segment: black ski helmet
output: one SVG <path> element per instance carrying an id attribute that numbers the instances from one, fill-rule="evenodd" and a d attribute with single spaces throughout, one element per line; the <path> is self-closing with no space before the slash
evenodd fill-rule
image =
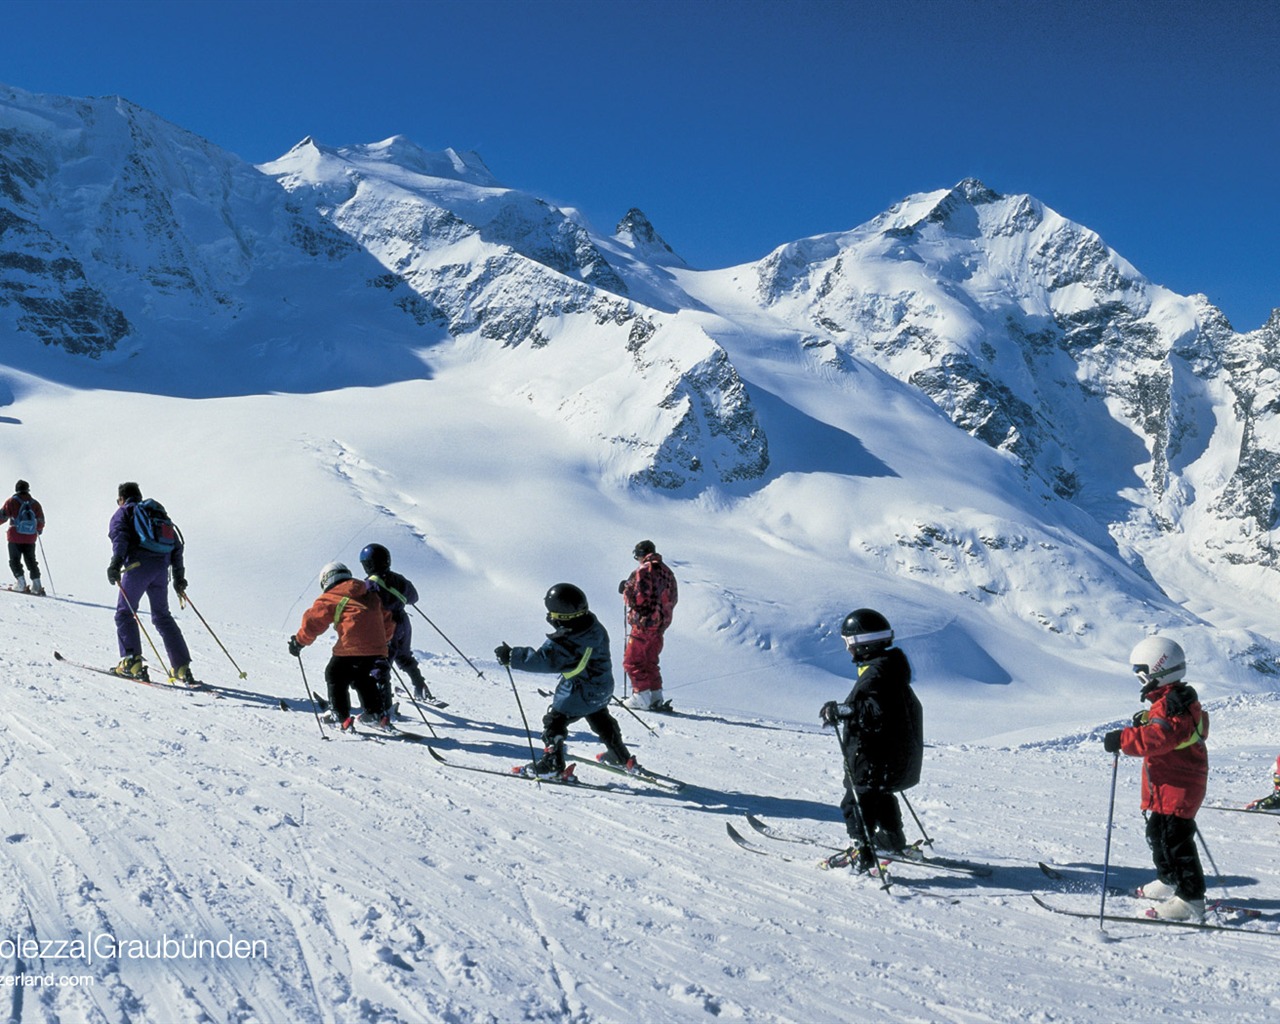
<path id="1" fill-rule="evenodd" d="M 548 590 L 544 598 L 544 603 L 548 613 L 547 617 L 549 622 L 556 622 L 578 618 L 589 611 L 587 599 L 583 591 L 575 585 L 568 583 L 557 583 Z"/>
<path id="2" fill-rule="evenodd" d="M 391 556 L 389 550 L 383 545 L 376 543 L 372 543 L 365 546 L 360 553 L 360 561 L 366 573 L 373 574 L 389 571 L 391 564 Z"/>
<path id="3" fill-rule="evenodd" d="M 642 540 L 636 544 L 633 550 L 633 559 L 639 560 L 648 555 L 656 553 L 656 547 L 653 540 Z"/>
<path id="4" fill-rule="evenodd" d="M 852 611 L 845 618 L 841 628 L 841 633 L 847 648 L 855 661 L 864 661 L 881 653 L 892 645 L 894 638 L 894 633 L 887 619 L 875 610 L 864 608 Z"/>

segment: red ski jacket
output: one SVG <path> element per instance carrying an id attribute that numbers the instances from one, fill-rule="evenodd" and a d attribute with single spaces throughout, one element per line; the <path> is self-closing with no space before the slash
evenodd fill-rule
<path id="1" fill-rule="evenodd" d="M 623 592 L 628 624 L 633 629 L 665 631 L 671 624 L 674 607 L 678 599 L 678 590 L 675 576 L 657 552 L 644 555 L 637 568 L 623 585 Z"/>
<path id="2" fill-rule="evenodd" d="M 28 545 L 36 545 L 39 535 L 43 532 L 45 521 L 41 504 L 25 491 L 22 495 L 16 493 L 0 506 L 0 525 L 8 520 L 11 524 L 7 532 L 6 538 L 9 543 Z M 14 522 L 24 501 L 29 501 L 37 519 L 37 531 L 33 534 L 25 534 L 19 533 Z"/>
<path id="3" fill-rule="evenodd" d="M 1141 809 L 1188 819 L 1194 818 L 1204 798 L 1207 784 L 1208 760 L 1205 741 L 1209 730 L 1209 716 L 1202 709 L 1194 689 L 1180 682 L 1155 690 L 1152 707 L 1145 713 L 1146 723 L 1123 729 L 1121 736 L 1121 749 L 1125 754 L 1143 757 Z"/>
<path id="4" fill-rule="evenodd" d="M 333 655 L 342 657 L 363 656 L 387 657 L 389 643 L 395 631 L 395 624 L 391 614 L 383 605 L 376 591 L 362 581 L 351 579 L 339 583 L 323 593 L 304 614 L 296 637 L 303 646 L 309 646 L 332 626 L 339 636 L 333 648 Z"/>

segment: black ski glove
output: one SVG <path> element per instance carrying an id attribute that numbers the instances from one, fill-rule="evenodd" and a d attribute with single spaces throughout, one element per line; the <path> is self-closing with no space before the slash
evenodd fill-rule
<path id="1" fill-rule="evenodd" d="M 180 596 L 184 594 L 188 586 L 187 581 L 183 576 L 175 576 L 172 581 L 174 591 Z"/>
<path id="2" fill-rule="evenodd" d="M 837 723 L 840 717 L 839 712 L 839 704 L 835 701 L 828 701 L 821 706 L 820 711 L 820 720 L 824 725 L 833 726 Z"/>
<path id="3" fill-rule="evenodd" d="M 1121 748 L 1121 744 L 1122 730 L 1117 729 L 1107 732 L 1102 739 L 1104 750 L 1108 753 L 1114 754 L 1119 752 Z"/>
<path id="4" fill-rule="evenodd" d="M 290 654 L 295 657 L 300 657 L 302 651 L 304 647 L 298 639 L 296 635 L 289 637 L 288 648 Z"/>
<path id="5" fill-rule="evenodd" d="M 507 643 L 504 642 L 494 649 L 494 654 L 500 665 L 505 666 L 510 666 L 510 661 L 512 649 Z"/>
<path id="6" fill-rule="evenodd" d="M 622 580 L 619 584 L 618 590 L 619 594 L 624 594 L 627 582 L 627 580 Z"/>
<path id="7" fill-rule="evenodd" d="M 107 569 L 107 578 L 109 583 L 113 585 L 120 585 L 122 564 L 119 560 L 112 560 Z"/>

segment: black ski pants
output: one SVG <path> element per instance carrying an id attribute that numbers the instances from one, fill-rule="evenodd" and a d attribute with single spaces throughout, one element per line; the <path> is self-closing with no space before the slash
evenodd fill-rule
<path id="1" fill-rule="evenodd" d="M 374 715 L 380 715 L 390 710 L 384 703 L 382 684 L 388 673 L 387 658 L 373 656 L 344 656 L 334 655 L 326 666 L 325 675 L 331 709 L 340 723 L 352 714 L 349 687 L 354 687 L 358 693 L 363 710 Z"/>
<path id="2" fill-rule="evenodd" d="M 1206 884 L 1196 845 L 1196 820 L 1149 812 L 1146 824 L 1146 838 L 1151 850 L 1158 877 L 1163 881 L 1176 887 L 1178 896 L 1186 900 L 1201 900 L 1205 897 Z"/>
<path id="3" fill-rule="evenodd" d="M 594 733 L 598 736 L 612 754 L 624 765 L 630 758 L 630 753 L 623 740 L 620 727 L 607 708 L 607 706 L 585 716 L 585 720 Z M 567 737 L 569 725 L 580 719 L 570 717 L 552 708 L 543 716 L 543 742 L 545 747 L 554 747 L 562 751 L 564 741 Z"/>
<path id="4" fill-rule="evenodd" d="M 36 545 L 11 542 L 8 542 L 8 551 L 10 568 L 15 580 L 23 575 L 23 562 L 25 562 L 28 571 L 33 580 L 40 579 L 40 570 L 36 556 Z"/>
<path id="5" fill-rule="evenodd" d="M 894 793 L 886 790 L 860 788 L 856 791 L 847 787 L 840 806 L 849 836 L 860 844 L 863 838 L 859 831 L 857 815 L 859 811 L 866 828 L 866 837 L 873 842 L 876 829 L 880 828 L 891 835 L 900 836 L 903 828 L 900 806 Z"/>

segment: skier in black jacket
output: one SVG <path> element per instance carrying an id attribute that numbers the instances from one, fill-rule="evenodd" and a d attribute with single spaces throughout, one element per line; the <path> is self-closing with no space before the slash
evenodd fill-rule
<path id="1" fill-rule="evenodd" d="M 857 681 L 843 703 L 828 701 L 820 708 L 821 722 L 844 730 L 840 740 L 846 763 L 845 795 L 840 805 L 848 833 L 857 849 L 857 869 L 869 870 L 876 864 L 872 846 L 879 845 L 901 854 L 907 847 L 896 793 L 918 784 L 923 758 L 923 710 L 911 687 L 911 669 L 906 655 L 893 645 L 894 633 L 884 616 L 870 608 L 851 611 L 842 624 L 841 634 L 857 668 Z"/>
<path id="2" fill-rule="evenodd" d="M 415 700 L 432 699 L 412 648 L 412 625 L 406 606 L 417 605 L 419 596 L 414 584 L 403 575 L 391 570 L 391 554 L 384 545 L 372 543 L 365 546 L 360 553 L 360 560 L 368 582 L 375 586 L 384 605 L 391 613 L 395 626 L 395 633 L 390 643 L 388 655 L 391 664 L 405 672 L 412 684 Z M 389 672 L 385 676 L 383 697 L 388 708 L 395 707 Z"/>

